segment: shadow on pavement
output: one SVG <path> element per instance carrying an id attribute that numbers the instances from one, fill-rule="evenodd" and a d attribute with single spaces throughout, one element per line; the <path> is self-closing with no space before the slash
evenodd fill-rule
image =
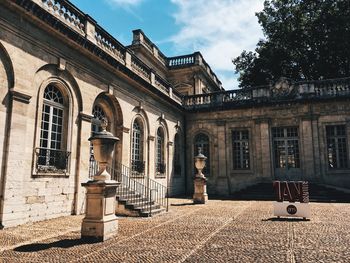
<path id="1" fill-rule="evenodd" d="M 183 206 L 192 205 L 196 205 L 193 203 L 174 203 L 176 204 L 171 204 L 171 206 Z"/>
<path id="2" fill-rule="evenodd" d="M 63 248 L 68 248 L 80 245 L 87 244 L 97 243 L 99 241 L 92 239 L 64 239 L 62 240 L 57 241 L 50 243 L 36 243 L 24 245 L 14 248 L 14 251 L 19 252 L 35 252 L 43 250 L 46 250 L 54 247 Z"/>
<path id="3" fill-rule="evenodd" d="M 296 218 L 290 218 L 282 217 L 284 218 L 271 217 L 273 218 L 264 219 L 260 220 L 264 222 L 265 221 L 285 221 L 283 222 L 287 221 L 288 223 L 288 221 L 293 222 L 303 222 L 310 221 L 310 219 Z"/>

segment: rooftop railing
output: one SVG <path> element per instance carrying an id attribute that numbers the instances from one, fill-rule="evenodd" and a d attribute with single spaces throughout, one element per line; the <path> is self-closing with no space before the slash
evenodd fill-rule
<path id="1" fill-rule="evenodd" d="M 217 86 L 217 87 L 221 89 L 221 83 L 206 61 L 204 59 L 200 52 L 195 52 L 195 53 L 187 55 L 172 57 L 168 58 L 168 62 L 167 64 L 170 69 L 182 68 L 191 66 L 196 65 L 197 65 L 201 66 L 208 75 Z"/>
<path id="2" fill-rule="evenodd" d="M 39 3 L 39 4 L 56 17 L 72 28 L 82 34 L 84 34 L 85 28 L 85 14 L 83 13 L 72 4 L 70 2 L 63 0 L 33 0 L 33 2 Z"/>
<path id="3" fill-rule="evenodd" d="M 125 63 L 125 54 L 126 50 L 124 46 L 112 36 L 102 28 L 98 25 L 95 25 L 95 37 L 97 45 L 99 46 L 106 51 L 111 55 L 118 60 L 123 63 Z"/>
<path id="4" fill-rule="evenodd" d="M 63 34 L 79 44 L 85 48 L 93 43 L 107 54 L 101 53 L 99 49 L 89 48 L 89 50 L 108 63 L 118 68 L 119 66 L 111 58 L 116 60 L 131 70 L 164 94 L 171 98 L 181 105 L 181 95 L 171 89 L 171 85 L 158 75 L 140 59 L 94 21 L 92 18 L 85 14 L 67 0 L 30 0 L 26 1 L 16 1 L 15 3 L 38 17 L 56 30 L 63 32 L 71 29 L 81 37 L 68 33 Z M 167 62 L 166 58 L 147 37 L 143 35 L 143 40 L 145 47 L 159 57 L 160 60 L 165 66 Z M 60 23 L 57 23 L 51 19 L 47 19 L 42 11 L 38 12 L 35 4 L 50 14 L 63 23 L 66 27 L 62 27 Z M 83 42 L 82 37 L 90 41 L 91 42 Z"/>
<path id="5" fill-rule="evenodd" d="M 273 86 L 263 86 L 237 90 L 232 90 L 212 93 L 187 96 L 183 96 L 183 104 L 186 109 L 201 109 L 215 107 L 235 106 L 257 104 L 271 103 L 287 101 L 311 99 L 325 99 L 341 97 L 350 97 L 350 78 L 342 78 L 344 79 L 339 79 L 315 81 L 309 82 L 305 81 Z"/>

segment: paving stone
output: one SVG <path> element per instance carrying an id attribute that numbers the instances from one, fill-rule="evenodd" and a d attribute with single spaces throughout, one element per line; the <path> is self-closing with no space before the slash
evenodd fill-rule
<path id="1" fill-rule="evenodd" d="M 118 235 L 114 238 L 101 243 L 86 243 L 80 239 L 80 229 L 82 216 L 72 216 L 53 219 L 3 230 L 0 233 L 0 262 L 58 262 L 216 262 L 349 262 L 350 254 L 348 247 L 350 243 L 350 227 L 348 223 L 350 216 L 350 204 L 325 204 L 311 203 L 312 217 L 310 221 L 284 219 L 278 220 L 272 216 L 272 202 L 260 201 L 227 201 L 211 200 L 205 205 L 191 205 L 191 200 L 181 199 L 171 199 L 170 212 L 150 218 L 138 218 L 120 217 Z"/>

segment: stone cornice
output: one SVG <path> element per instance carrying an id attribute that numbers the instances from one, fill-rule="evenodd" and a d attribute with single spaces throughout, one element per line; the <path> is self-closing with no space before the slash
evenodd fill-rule
<path id="1" fill-rule="evenodd" d="M 11 97 L 13 100 L 27 104 L 31 103 L 30 102 L 30 99 L 33 97 L 22 92 L 14 90 L 15 89 L 10 89 L 10 93 Z"/>
<path id="2" fill-rule="evenodd" d="M 82 112 L 80 112 L 79 115 L 81 119 L 82 120 L 87 122 L 91 122 L 94 116 L 91 114 L 86 113 Z"/>

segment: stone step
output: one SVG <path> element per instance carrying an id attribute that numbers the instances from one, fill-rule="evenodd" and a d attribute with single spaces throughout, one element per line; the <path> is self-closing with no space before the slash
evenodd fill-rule
<path id="1" fill-rule="evenodd" d="M 350 194 L 312 182 L 309 182 L 309 198 L 311 202 L 350 202 Z M 232 198 L 238 200 L 270 200 L 272 201 L 276 199 L 272 186 L 272 182 L 270 183 L 261 183 L 250 186 L 245 189 L 238 191 L 232 195 Z"/>
<path id="2" fill-rule="evenodd" d="M 161 208 L 155 209 L 152 208 L 151 212 L 151 214 L 149 209 L 143 210 L 140 212 L 140 216 L 143 217 L 149 217 L 150 215 L 155 216 L 153 215 L 157 215 L 166 211 L 166 209 L 162 207 Z"/>

